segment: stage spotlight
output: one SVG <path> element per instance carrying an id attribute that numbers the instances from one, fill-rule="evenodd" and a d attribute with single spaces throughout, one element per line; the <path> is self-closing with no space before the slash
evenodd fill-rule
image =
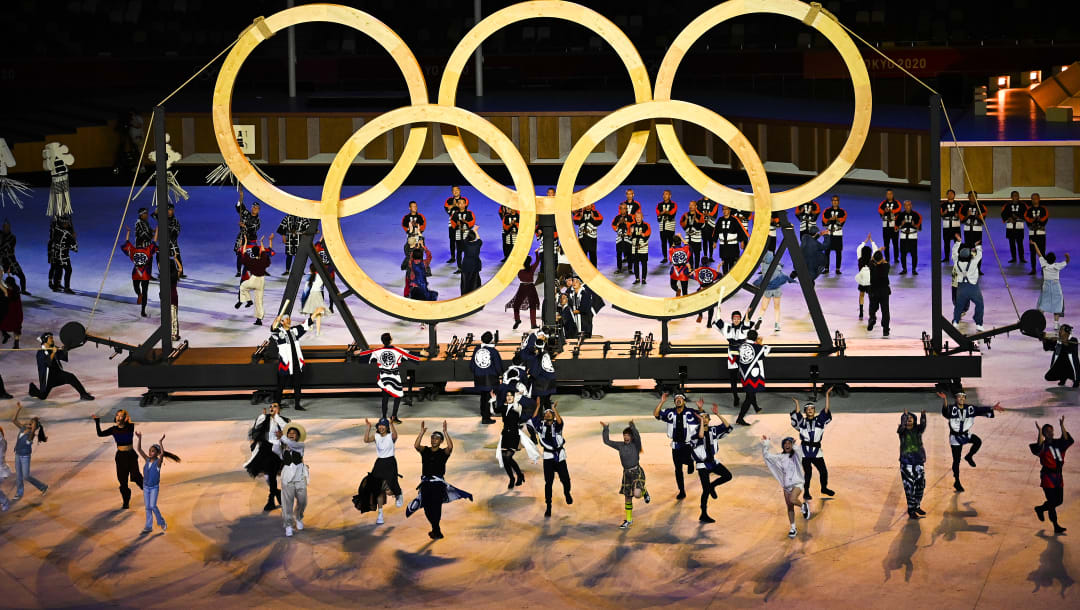
<path id="1" fill-rule="evenodd" d="M 1060 72 L 1063 72 L 1068 70 L 1069 66 L 1068 65 L 1064 65 L 1060 67 Z"/>
<path id="2" fill-rule="evenodd" d="M 1008 83 L 1009 77 L 1005 76 L 998 76 L 997 81 L 998 87 L 1004 88 L 1008 87 Z"/>
<path id="3" fill-rule="evenodd" d="M 1040 71 L 1030 71 L 1029 78 L 1030 82 L 1035 83 L 1039 82 L 1041 79 Z"/>

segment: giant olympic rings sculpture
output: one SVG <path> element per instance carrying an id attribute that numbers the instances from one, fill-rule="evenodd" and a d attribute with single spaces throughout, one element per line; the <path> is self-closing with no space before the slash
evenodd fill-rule
<path id="1" fill-rule="evenodd" d="M 721 294 L 731 295 L 752 273 L 767 242 L 768 223 L 755 223 L 743 255 L 732 270 L 707 290 L 672 298 L 650 297 L 627 291 L 600 273 L 581 250 L 572 221 L 572 211 L 593 204 L 614 191 L 638 163 L 649 136 L 649 130 L 635 130 L 618 162 L 597 182 L 574 193 L 575 181 L 590 152 L 613 131 L 643 120 L 655 120 L 658 139 L 672 165 L 689 186 L 708 196 L 766 219 L 771 211 L 790 209 L 827 191 L 852 167 L 868 135 L 872 103 L 868 72 L 852 39 L 819 5 L 792 0 L 728 0 L 701 14 L 676 37 L 659 67 L 655 91 L 637 49 L 616 25 L 588 7 L 561 0 L 531 0 L 496 11 L 472 28 L 452 53 L 440 85 L 437 104 L 430 104 L 425 79 L 415 56 L 392 29 L 365 12 L 345 6 L 326 4 L 301 5 L 258 19 L 243 32 L 221 67 L 214 92 L 212 114 L 217 142 L 227 164 L 244 187 L 263 202 L 283 212 L 320 220 L 328 251 L 344 281 L 370 305 L 390 315 L 407 320 L 445 321 L 476 312 L 510 286 L 531 247 L 531 240 L 519 240 L 500 270 L 478 290 L 457 298 L 433 302 L 411 300 L 386 290 L 369 277 L 353 258 L 341 232 L 340 218 L 365 211 L 385 199 L 403 183 L 418 161 L 432 122 L 467 130 L 486 142 L 507 166 L 515 186 L 512 190 L 494 180 L 471 158 L 458 132 L 442 134 L 450 158 L 468 182 L 491 200 L 521 212 L 520 233 L 532 235 L 538 214 L 554 213 L 563 246 L 572 267 L 596 293 L 622 310 L 644 317 L 673 318 L 694 314 L 713 305 Z M 772 194 L 761 159 L 743 134 L 723 117 L 699 105 L 670 99 L 675 73 L 687 51 L 704 32 L 725 20 L 752 13 L 770 13 L 795 18 L 823 34 L 837 49 L 851 74 L 855 97 L 854 122 L 843 149 L 826 170 L 803 185 Z M 308 22 L 339 23 L 368 35 L 388 52 L 405 77 L 411 105 L 385 113 L 365 124 L 346 141 L 330 166 L 320 200 L 308 200 L 291 194 L 266 181 L 244 156 L 232 130 L 231 103 L 236 77 L 244 61 L 258 44 L 287 27 Z M 457 85 L 469 57 L 489 35 L 510 24 L 533 18 L 558 18 L 585 26 L 613 47 L 630 75 L 636 102 L 600 119 L 575 142 L 559 176 L 554 198 L 538 197 L 526 163 L 511 140 L 493 124 L 473 113 L 455 106 Z M 742 193 L 713 181 L 691 161 L 677 140 L 671 119 L 697 123 L 724 141 L 745 167 L 753 192 Z M 361 150 L 383 132 L 410 124 L 411 128 L 399 160 L 380 182 L 359 194 L 342 199 L 341 192 L 347 170 Z"/>

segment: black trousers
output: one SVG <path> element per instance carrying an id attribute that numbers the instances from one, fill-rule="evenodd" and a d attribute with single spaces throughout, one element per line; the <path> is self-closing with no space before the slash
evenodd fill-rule
<path id="1" fill-rule="evenodd" d="M 807 457 L 802 457 L 802 465 L 804 473 L 804 489 L 809 489 L 811 481 L 812 467 L 818 469 L 820 480 L 820 485 L 823 490 L 828 488 L 828 471 L 823 457 L 817 457 L 813 458 Z"/>
<path id="2" fill-rule="evenodd" d="M 673 292 L 677 292 L 681 289 L 681 294 L 686 296 L 688 289 L 688 280 L 679 280 L 671 279 L 670 284 Z"/>
<path id="3" fill-rule="evenodd" d="M 460 268 L 463 260 L 464 252 L 464 247 L 465 239 L 456 240 L 454 248 L 452 248 L 452 251 L 456 250 L 455 260 L 458 267 Z"/>
<path id="4" fill-rule="evenodd" d="M 901 239 L 899 248 L 901 265 L 903 270 L 908 270 L 907 258 L 910 254 L 911 262 L 911 269 L 916 271 L 918 260 L 918 239 Z"/>
<path id="5" fill-rule="evenodd" d="M 635 278 L 645 282 L 647 274 L 648 253 L 636 253 L 632 255 L 633 265 L 633 271 Z"/>
<path id="6" fill-rule="evenodd" d="M 726 467 L 721 464 L 717 463 L 710 468 L 698 468 L 697 472 L 701 483 L 702 489 L 700 504 L 703 513 L 707 512 L 707 503 L 715 488 L 732 480 L 732 474 Z M 720 478 L 710 481 L 710 474 L 716 474 Z"/>
<path id="7" fill-rule="evenodd" d="M 728 369 L 731 393 L 733 398 L 734 407 L 739 405 L 739 387 L 741 383 L 741 379 L 740 374 L 737 368 L 733 369 Z"/>
<path id="8" fill-rule="evenodd" d="M 129 451 L 117 451 L 114 458 L 119 489 L 125 506 L 129 503 L 131 492 L 129 485 L 129 481 L 135 483 L 141 490 L 143 487 L 143 477 L 139 467 L 137 451 L 131 450 Z"/>
<path id="9" fill-rule="evenodd" d="M 20 290 L 25 293 L 26 291 L 26 278 L 20 266 L 17 265 L 12 268 L 7 270 L 8 273 L 18 278 L 20 283 Z"/>
<path id="10" fill-rule="evenodd" d="M 61 281 L 65 290 L 70 290 L 70 283 L 72 272 L 72 267 L 70 263 L 54 263 L 50 265 L 49 276 L 49 281 L 50 287 L 57 289 L 61 288 Z"/>
<path id="11" fill-rule="evenodd" d="M 961 228 L 946 228 L 942 227 L 943 245 L 943 261 L 951 260 L 951 249 L 956 237 L 961 236 Z"/>
<path id="12" fill-rule="evenodd" d="M 740 255 L 738 244 L 723 244 L 718 246 L 718 254 L 722 260 L 721 269 L 722 274 L 727 274 L 736 263 Z"/>
<path id="13" fill-rule="evenodd" d="M 631 269 L 633 265 L 631 248 L 629 242 L 620 242 L 616 244 L 616 256 L 617 270 L 622 271 L 624 261 L 628 269 Z"/>
<path id="14" fill-rule="evenodd" d="M 506 237 L 504 234 L 502 249 L 504 257 L 504 260 L 509 257 L 509 255 L 513 248 L 514 244 L 507 241 Z"/>
<path id="15" fill-rule="evenodd" d="M 523 477 L 522 471 L 514 459 L 513 456 L 516 450 L 504 448 L 501 450 L 504 469 L 508 475 L 512 484 L 519 478 Z"/>
<path id="16" fill-rule="evenodd" d="M 713 259 L 713 254 L 716 243 L 716 236 L 715 227 L 708 227 L 703 230 L 702 238 L 703 248 L 703 259 L 707 259 L 710 263 Z"/>
<path id="17" fill-rule="evenodd" d="M 674 231 L 659 231 L 662 258 L 662 262 L 666 262 L 669 250 L 669 246 L 672 244 L 674 235 L 675 235 Z"/>
<path id="18" fill-rule="evenodd" d="M 1051 488 L 1045 488 L 1044 486 L 1043 491 L 1046 498 L 1046 502 L 1038 507 L 1046 510 L 1052 524 L 1058 527 L 1056 508 L 1063 503 L 1063 487 Z"/>
<path id="19" fill-rule="evenodd" d="M 456 258 L 457 248 L 456 230 L 452 227 L 448 226 L 448 236 L 450 255 L 450 259 L 451 259 L 459 263 L 461 262 Z"/>
<path id="20" fill-rule="evenodd" d="M 1038 258 L 1035 252 L 1035 245 L 1037 245 L 1040 252 L 1046 255 L 1046 235 L 1033 236 L 1035 235 L 1029 237 L 1030 260 L 1031 264 L 1031 271 L 1036 271 Z"/>
<path id="21" fill-rule="evenodd" d="M 676 482 L 680 493 L 685 493 L 684 480 L 682 469 L 683 466 L 688 466 L 689 470 L 692 474 L 695 464 L 690 446 L 684 444 L 672 449 L 672 457 L 674 466 Z"/>
<path id="22" fill-rule="evenodd" d="M 440 524 L 442 509 L 446 493 L 446 484 L 441 482 L 433 481 L 422 482 L 419 487 L 422 498 L 422 506 L 426 517 L 432 527 L 432 533 L 441 534 Z"/>
<path id="23" fill-rule="evenodd" d="M 36 392 L 34 392 L 35 387 L 32 383 L 30 395 L 41 400 L 45 400 L 54 389 L 64 385 L 70 385 L 82 396 L 88 395 L 85 388 L 73 373 L 67 371 L 63 371 L 58 374 L 49 374 L 47 385 Z"/>
<path id="24" fill-rule="evenodd" d="M 132 280 L 133 287 L 137 298 L 137 303 L 141 305 L 141 310 L 144 316 L 146 313 L 146 309 L 148 297 L 149 280 Z"/>
<path id="25" fill-rule="evenodd" d="M 1006 229 L 1006 236 L 1009 243 L 1010 253 L 1010 263 L 1019 260 L 1019 262 L 1026 262 L 1024 248 L 1024 229 Z"/>
<path id="26" fill-rule="evenodd" d="M 757 398 L 756 397 L 757 391 L 744 387 L 745 395 L 738 417 L 742 421 L 751 408 L 758 408 Z"/>
<path id="27" fill-rule="evenodd" d="M 586 339 L 591 338 L 593 331 L 593 313 L 590 311 L 581 311 L 579 316 L 580 318 L 580 334 L 584 336 Z"/>
<path id="28" fill-rule="evenodd" d="M 587 255 L 593 266 L 597 266 L 597 238 L 593 237 L 580 237 L 579 242 L 583 251 Z"/>
<path id="29" fill-rule="evenodd" d="M 290 271 L 291 269 L 294 258 L 294 255 L 290 254 L 285 254 L 285 262 L 286 272 Z"/>
<path id="30" fill-rule="evenodd" d="M 696 269 L 701 266 L 702 244 L 700 241 L 689 241 L 690 253 L 690 262 L 692 269 Z"/>
<path id="31" fill-rule="evenodd" d="M 552 500 L 552 494 L 553 484 L 557 473 L 563 488 L 564 495 L 569 497 L 571 489 L 571 480 L 569 475 L 566 461 L 560 461 L 557 459 L 545 459 L 543 464 L 545 483 L 545 497 L 546 503 L 550 505 Z"/>
<path id="32" fill-rule="evenodd" d="M 275 394 L 275 401 L 279 403 L 283 402 L 283 393 L 286 388 L 291 388 L 293 391 L 293 395 L 296 406 L 300 406 L 301 398 L 301 384 L 302 372 L 290 375 L 279 372 L 277 378 L 277 388 Z"/>
<path id="33" fill-rule="evenodd" d="M 964 445 L 950 445 L 952 456 L 952 470 L 955 480 L 959 482 L 960 464 L 961 455 Z M 967 453 L 967 457 L 972 457 L 978 452 L 981 447 L 982 441 L 976 434 L 970 434 L 971 446 Z"/>
<path id="34" fill-rule="evenodd" d="M 891 251 L 893 262 L 899 262 L 900 251 L 899 244 L 899 234 L 897 228 L 891 228 L 883 227 L 882 231 L 883 247 L 885 259 L 889 261 Z"/>
<path id="35" fill-rule="evenodd" d="M 887 293 L 880 293 L 872 290 L 869 294 L 870 300 L 869 318 L 871 323 L 877 321 L 879 308 L 881 312 L 881 326 L 883 330 L 889 330 L 891 318 L 890 313 L 890 295 Z"/>
<path id="36" fill-rule="evenodd" d="M 765 250 L 768 251 L 775 251 L 776 247 L 777 241 L 775 234 L 770 234 L 766 241 Z"/>
<path id="37" fill-rule="evenodd" d="M 480 413 L 483 421 L 487 421 L 492 419 L 489 390 L 480 390 L 479 400 L 480 398 Z"/>
<path id="38" fill-rule="evenodd" d="M 387 418 L 389 398 L 391 398 L 389 394 L 382 392 L 381 415 L 383 419 Z M 401 402 L 401 397 L 394 397 L 392 416 L 395 420 L 398 416 L 399 407 Z"/>
<path id="39" fill-rule="evenodd" d="M 843 245 L 843 236 L 830 236 L 826 253 L 825 267 L 828 268 L 828 262 L 830 253 L 835 252 L 835 269 L 839 271 L 842 263 Z"/>

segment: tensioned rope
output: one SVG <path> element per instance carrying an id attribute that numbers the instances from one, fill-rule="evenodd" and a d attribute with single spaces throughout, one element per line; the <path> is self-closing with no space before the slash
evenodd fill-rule
<path id="1" fill-rule="evenodd" d="M 844 24 L 828 11 L 821 8 L 821 12 L 830 18 L 857 40 L 865 45 L 927 90 L 939 97 L 942 111 L 961 164 L 962 171 L 967 185 L 971 187 L 972 183 L 965 161 L 962 148 L 958 147 L 958 141 L 948 112 L 943 100 L 938 92 L 890 57 Z M 989 242 L 990 249 L 993 253 L 1001 276 L 1018 320 L 1021 316 L 999 256 L 997 252 L 984 218 L 981 221 L 984 228 L 983 235 Z M 981 207 L 978 194 L 972 188 L 971 192 L 975 194 L 976 203 Z M 941 264 L 937 260 L 932 264 Z M 939 193 L 934 197 L 940 197 Z"/>
<path id="2" fill-rule="evenodd" d="M 96 312 L 119 242 L 120 235 L 124 228 L 126 218 L 133 196 L 136 183 L 146 154 L 146 150 L 155 115 L 155 111 L 152 111 L 141 149 L 139 157 L 127 198 L 104 273 L 92 306 L 86 328 L 91 328 Z M 229 44 L 190 77 L 160 101 L 155 107 L 163 105 L 213 64 L 234 46 L 240 40 L 237 38 Z M 160 195 L 155 192 L 155 199 Z"/>

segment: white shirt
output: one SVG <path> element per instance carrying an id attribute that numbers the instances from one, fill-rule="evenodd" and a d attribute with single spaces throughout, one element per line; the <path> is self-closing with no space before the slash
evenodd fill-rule
<path id="1" fill-rule="evenodd" d="M 378 458 L 385 458 L 394 457 L 395 453 L 395 446 L 394 441 L 390 433 L 384 435 L 374 434 L 376 450 Z"/>
<path id="2" fill-rule="evenodd" d="M 952 248 L 952 254 L 954 262 L 953 268 L 956 279 L 958 285 L 966 282 L 977 286 L 979 279 L 979 266 L 982 256 L 981 246 L 975 246 L 972 250 L 972 258 L 968 261 L 960 261 L 958 254 L 961 247 L 960 242 L 954 242 Z"/>
<path id="3" fill-rule="evenodd" d="M 792 454 L 780 453 L 770 453 L 770 444 L 769 440 L 762 440 L 762 454 L 768 468 L 773 475 L 785 490 L 803 486 L 804 482 L 803 470 L 798 456 L 793 452 Z"/>
<path id="4" fill-rule="evenodd" d="M 1042 268 L 1044 281 L 1055 281 L 1059 280 L 1061 270 L 1066 267 L 1067 263 L 1063 261 L 1050 264 L 1044 257 L 1040 256 L 1039 258 L 1039 262 Z"/>
<path id="5" fill-rule="evenodd" d="M 281 481 L 282 485 L 289 483 L 297 483 L 302 482 L 306 485 L 309 480 L 309 473 L 306 463 L 292 464 L 283 466 L 281 473 Z M 273 449 L 278 456 L 282 456 L 285 449 L 299 453 L 304 455 L 304 443 L 293 441 L 284 436 L 275 440 Z"/>

